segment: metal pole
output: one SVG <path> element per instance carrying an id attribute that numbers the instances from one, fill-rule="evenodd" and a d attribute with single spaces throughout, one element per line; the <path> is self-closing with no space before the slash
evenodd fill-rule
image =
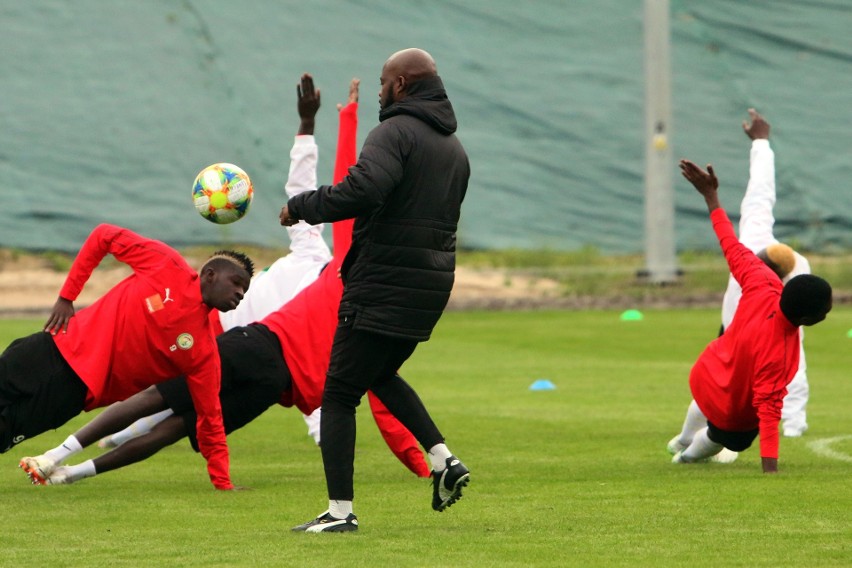
<path id="1" fill-rule="evenodd" d="M 673 164 L 670 141 L 672 121 L 669 16 L 669 0 L 644 0 L 645 94 L 645 240 L 646 270 L 643 275 L 653 283 L 663 284 L 677 282 L 676 252 L 674 230 Z"/>

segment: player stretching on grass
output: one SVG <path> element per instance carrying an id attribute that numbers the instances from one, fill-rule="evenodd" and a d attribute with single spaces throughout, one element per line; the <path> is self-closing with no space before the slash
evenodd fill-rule
<path id="1" fill-rule="evenodd" d="M 741 205 L 741 214 L 739 226 L 739 240 L 775 271 L 784 283 L 797 275 L 810 273 L 810 266 L 805 258 L 774 238 L 773 231 L 774 222 L 773 209 L 776 200 L 775 187 L 774 154 L 769 144 L 770 124 L 753 109 L 749 109 L 750 122 L 743 122 L 743 130 L 751 140 L 749 183 Z M 783 433 L 789 437 L 800 436 L 807 428 L 805 409 L 808 397 L 805 354 L 802 344 L 797 374 L 788 386 L 782 409 Z M 706 425 L 706 419 L 694 401 L 689 404 L 682 431 L 668 442 L 667 449 L 673 455 L 688 446 L 696 432 Z M 736 279 L 731 274 L 724 297 L 722 308 L 722 331 L 730 326 L 743 291 Z M 710 460 L 726 463 L 733 462 L 737 457 L 737 453 L 724 450 Z M 800 327 L 800 335 L 805 335 Z"/>
<path id="2" fill-rule="evenodd" d="M 302 254 L 293 266 L 279 259 L 277 271 L 263 276 L 260 281 L 270 285 L 273 277 L 285 287 L 293 287 L 289 277 L 315 280 L 288 304 L 274 311 L 257 325 L 237 326 L 217 338 L 222 365 L 222 389 L 220 395 L 226 432 L 230 433 L 248 423 L 276 402 L 289 406 L 295 405 L 308 415 L 319 406 L 342 287 L 337 273 L 341 259 L 333 260 L 317 279 L 304 269 L 310 255 Z M 118 448 L 100 457 L 77 465 L 56 467 L 46 480 L 47 484 L 67 484 L 137 462 L 188 435 L 197 450 L 194 416 L 189 402 L 186 379 L 180 378 L 159 385 L 110 408 L 71 437 L 75 446 L 85 447 L 109 434 L 107 445 Z M 312 137 L 314 117 L 319 107 L 319 91 L 314 91 L 312 77 L 304 75 L 297 102 L 302 124 L 292 151 L 288 192 L 298 193 L 316 177 L 316 147 Z M 390 415 L 376 412 L 376 419 L 382 433 L 394 453 L 417 475 L 429 476 L 422 452 L 414 445 L 412 435 Z M 343 169 L 354 160 L 356 138 L 358 85 L 355 79 L 350 88 L 350 103 L 340 111 L 340 136 L 336 169 Z M 334 223 L 335 250 L 341 258 L 348 251 L 352 223 Z M 74 454 L 60 446 L 46 453 L 57 465 Z M 253 302 L 256 314 L 275 292 L 252 297 L 249 293 L 243 302 Z M 304 241 L 292 245 L 295 252 Z"/>
<path id="3" fill-rule="evenodd" d="M 315 280 L 322 269 L 331 259 L 331 254 L 322 237 L 323 224 L 313 225 L 301 222 L 287 229 L 290 240 L 290 253 L 278 260 L 252 280 L 250 289 L 237 309 L 227 313 L 211 312 L 211 318 L 218 333 L 257 321 L 281 307 L 302 289 Z M 289 197 L 316 188 L 318 152 L 314 137 L 315 116 L 320 106 L 320 92 L 314 89 L 312 76 L 305 74 L 301 79 L 297 94 L 297 110 L 300 117 L 299 129 L 290 153 L 290 168 L 285 190 Z M 388 446 L 405 465 L 418 476 L 429 477 L 429 471 L 415 437 L 395 419 L 374 394 L 368 393 L 372 413 Z M 349 85 L 349 99 L 346 105 L 337 104 L 340 123 L 334 173 L 334 180 L 341 180 L 356 159 L 359 80 L 354 78 Z M 141 419 L 127 428 L 99 442 L 99 446 L 107 448 L 116 446 L 130 438 L 147 432 L 160 420 L 171 414 L 171 410 Z M 334 223 L 333 237 L 335 251 L 342 256 L 349 248 L 351 241 L 352 220 Z M 303 415 L 308 425 L 308 433 L 320 444 L 319 424 L 321 409 L 317 408 L 311 415 Z"/>
<path id="4" fill-rule="evenodd" d="M 775 270 L 784 283 L 801 274 L 809 274 L 811 270 L 807 259 L 780 242 L 773 235 L 774 220 L 773 209 L 776 200 L 774 154 L 769 142 L 770 124 L 753 109 L 749 109 L 750 122 L 743 122 L 743 130 L 752 141 L 750 155 L 750 170 L 748 186 L 741 205 L 741 215 L 739 225 L 739 240 Z M 804 348 L 802 342 L 798 371 L 788 386 L 782 409 L 782 430 L 785 437 L 799 437 L 807 430 L 806 409 L 809 393 Z M 722 328 L 727 328 L 733 319 L 742 291 L 735 278 L 731 276 L 723 299 L 722 316 Z"/>
<path id="5" fill-rule="evenodd" d="M 187 377 L 193 406 L 196 411 L 199 443 L 213 485 L 221 489 L 231 488 L 228 451 L 218 399 L 220 372 L 209 312 L 213 308 L 226 311 L 236 308 L 248 288 L 254 266 L 245 255 L 229 251 L 218 252 L 196 273 L 177 252 L 167 245 L 113 225 L 100 225 L 90 234 L 75 259 L 43 332 L 14 341 L 0 357 L 0 452 L 6 452 L 19 442 L 60 426 L 84 410 L 98 408 L 126 398 L 151 385 L 183 373 Z M 108 253 L 131 267 L 134 272 L 90 306 L 76 313 L 73 304 L 94 269 Z M 44 479 L 53 467 L 52 461 L 40 458 L 23 458 L 19 464 L 33 477 Z"/>
<path id="6" fill-rule="evenodd" d="M 683 175 L 704 198 L 717 236 L 731 272 L 742 288 L 742 295 L 732 322 L 721 336 L 707 346 L 694 365 L 690 374 L 690 386 L 695 404 L 706 419 L 706 426 L 697 431 L 688 445 L 674 456 L 673 463 L 688 463 L 705 461 L 725 449 L 738 452 L 748 449 L 759 434 L 763 472 L 774 473 L 778 470 L 779 421 L 787 384 L 792 380 L 799 366 L 800 344 L 800 326 L 814 325 L 825 319 L 832 306 L 831 286 L 819 277 L 807 274 L 792 278 L 785 287 L 775 272 L 737 239 L 732 225 L 718 199 L 718 181 L 711 165 L 706 171 L 687 160 L 681 160 L 680 167 Z"/>

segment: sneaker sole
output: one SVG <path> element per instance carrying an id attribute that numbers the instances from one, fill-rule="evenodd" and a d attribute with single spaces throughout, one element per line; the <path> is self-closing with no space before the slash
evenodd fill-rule
<path id="1" fill-rule="evenodd" d="M 350 524 L 343 524 L 316 530 L 311 530 L 312 527 L 304 531 L 305 532 L 310 534 L 331 533 L 357 532 L 359 526 Z M 322 525 L 314 525 L 317 526 L 324 526 Z"/>
<path id="2" fill-rule="evenodd" d="M 466 473 L 455 482 L 452 492 L 448 498 L 442 501 L 442 503 L 435 510 L 439 512 L 443 512 L 447 508 L 451 506 L 462 498 L 462 489 L 468 485 L 470 481 L 470 474 Z"/>
<path id="3" fill-rule="evenodd" d="M 37 466 L 31 466 L 26 457 L 19 462 L 19 468 L 23 469 L 29 478 L 32 484 L 37 485 L 47 485 L 47 478 Z"/>

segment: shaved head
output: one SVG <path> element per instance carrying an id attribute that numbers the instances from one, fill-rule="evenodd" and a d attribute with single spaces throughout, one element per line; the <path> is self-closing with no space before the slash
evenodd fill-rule
<path id="1" fill-rule="evenodd" d="M 395 52 L 389 57 L 383 66 L 381 76 L 380 105 L 382 109 L 405 97 L 410 84 L 426 78 L 438 76 L 435 61 L 429 53 L 421 49 L 415 48 L 409 48 Z"/>
<path id="2" fill-rule="evenodd" d="M 437 75 L 437 71 L 435 61 L 429 53 L 421 49 L 415 48 L 408 48 L 397 52 L 391 55 L 385 63 L 385 68 L 390 69 L 394 75 L 400 75 L 406 78 L 407 81 L 412 82 L 428 77 Z"/>

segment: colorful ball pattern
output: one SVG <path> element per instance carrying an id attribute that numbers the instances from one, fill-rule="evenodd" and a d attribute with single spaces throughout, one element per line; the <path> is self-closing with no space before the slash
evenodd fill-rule
<path id="1" fill-rule="evenodd" d="M 235 222 L 245 216 L 251 203 L 253 195 L 253 189 L 250 178 L 242 169 L 235 165 L 227 163 L 217 163 L 204 168 L 198 174 L 193 185 L 192 197 L 197 210 L 205 219 L 218 224 L 227 224 Z"/>

